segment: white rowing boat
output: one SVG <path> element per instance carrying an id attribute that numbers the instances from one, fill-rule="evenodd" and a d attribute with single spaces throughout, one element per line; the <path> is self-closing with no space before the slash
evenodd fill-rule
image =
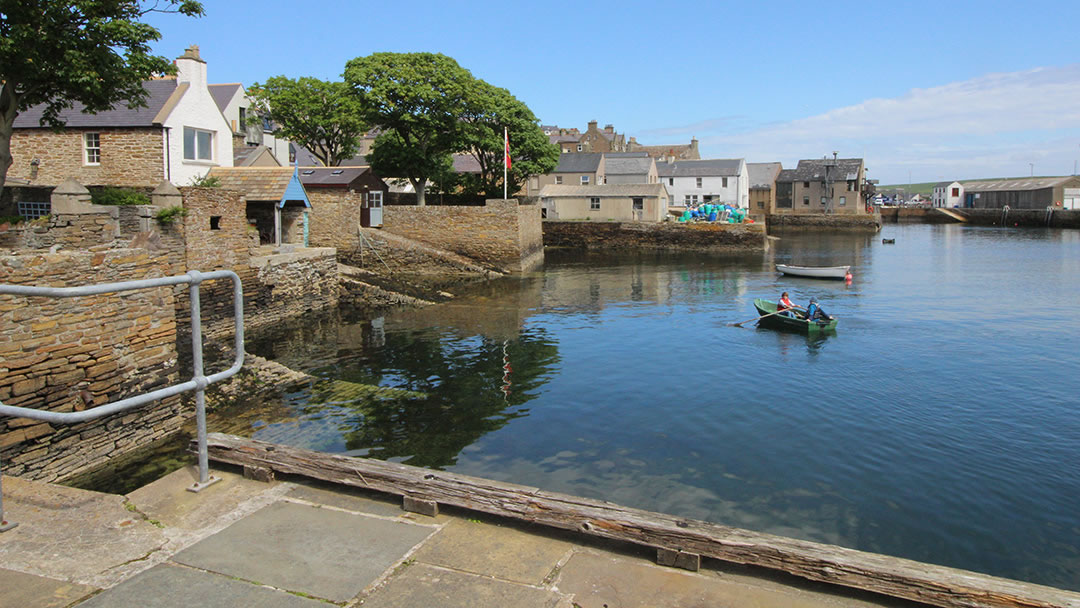
<path id="1" fill-rule="evenodd" d="M 776 264 L 777 271 L 787 275 L 815 278 L 838 279 L 843 279 L 847 276 L 850 266 L 817 267 L 812 267 Z"/>

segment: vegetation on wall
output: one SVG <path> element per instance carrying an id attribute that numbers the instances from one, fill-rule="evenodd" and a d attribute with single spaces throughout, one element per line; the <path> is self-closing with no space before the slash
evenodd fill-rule
<path id="1" fill-rule="evenodd" d="M 125 188 L 105 187 L 106 188 L 96 189 L 91 191 L 91 203 L 98 205 L 110 205 L 115 206 L 138 205 L 147 205 L 151 204 L 151 200 L 146 194 Z"/>
<path id="2" fill-rule="evenodd" d="M 160 209 L 154 216 L 158 222 L 164 225 L 168 225 L 174 223 L 177 219 L 185 217 L 187 213 L 186 209 L 182 206 L 176 205 Z"/>

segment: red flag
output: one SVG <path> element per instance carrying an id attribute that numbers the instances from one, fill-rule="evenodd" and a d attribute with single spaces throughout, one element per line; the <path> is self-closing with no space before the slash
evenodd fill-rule
<path id="1" fill-rule="evenodd" d="M 512 164 L 511 160 L 509 143 L 508 134 L 508 130 L 504 127 L 505 160 L 505 165 L 506 169 L 510 169 Z"/>

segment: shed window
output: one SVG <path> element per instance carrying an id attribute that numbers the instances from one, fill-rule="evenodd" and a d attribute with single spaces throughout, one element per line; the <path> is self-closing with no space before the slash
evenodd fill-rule
<path id="1" fill-rule="evenodd" d="M 379 190 L 368 192 L 369 207 L 374 208 L 379 208 L 383 206 L 383 192 Z"/>
<path id="2" fill-rule="evenodd" d="M 555 184 L 559 185 L 563 184 L 563 176 L 559 175 L 561 176 L 555 176 Z"/>
<path id="3" fill-rule="evenodd" d="M 213 144 L 214 132 L 188 127 L 184 127 L 183 131 L 184 147 L 184 160 L 196 160 L 209 161 L 213 160 Z"/>
<path id="4" fill-rule="evenodd" d="M 590 210 L 600 210 L 600 197 L 590 197 Z"/>
<path id="5" fill-rule="evenodd" d="M 84 164 L 89 165 L 99 165 L 101 158 L 100 137 L 100 133 L 84 133 Z"/>
<path id="6" fill-rule="evenodd" d="M 632 201 L 633 210 L 643 210 L 643 198 L 633 198 Z"/>

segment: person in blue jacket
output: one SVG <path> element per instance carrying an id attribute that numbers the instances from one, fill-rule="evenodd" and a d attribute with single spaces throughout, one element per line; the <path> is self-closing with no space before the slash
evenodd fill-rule
<path id="1" fill-rule="evenodd" d="M 806 310 L 807 318 L 811 321 L 829 321 L 831 319 L 821 308 L 815 298 L 811 298 L 808 306 Z"/>

